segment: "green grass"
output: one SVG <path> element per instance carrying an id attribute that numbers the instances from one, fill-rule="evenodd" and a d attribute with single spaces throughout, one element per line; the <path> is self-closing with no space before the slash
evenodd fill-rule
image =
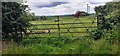
<path id="1" fill-rule="evenodd" d="M 82 23 L 84 24 L 70 24 L 60 25 L 60 32 L 68 32 L 68 33 L 66 34 L 71 35 L 69 32 L 70 31 L 71 32 L 86 32 L 88 28 L 90 32 L 91 31 L 97 29 L 94 27 L 95 28 L 91 28 L 89 27 L 97 26 L 97 23 L 93 23 L 92 25 L 93 20 L 95 22 L 97 22 L 97 20 L 93 18 L 95 17 L 93 16 L 82 17 L 78 18 L 80 20 L 76 20 L 77 18 L 70 16 L 66 16 L 68 17 L 60 17 L 60 24 L 67 23 Z M 46 20 L 40 20 L 34 21 L 30 21 L 31 24 L 36 25 L 38 26 L 32 26 L 28 28 L 31 29 L 35 29 L 31 31 L 34 32 L 48 32 L 47 28 L 48 29 L 51 29 L 50 32 L 53 33 L 54 32 L 58 33 L 58 29 L 57 28 L 58 28 L 57 23 L 59 23 L 54 21 L 56 18 L 57 17 L 48 17 L 48 19 Z M 75 36 L 74 37 L 78 36 L 82 36 L 86 35 L 86 33 L 82 34 L 84 33 L 77 33 L 79 34 L 73 33 L 71 34 Z M 56 37 L 54 36 L 58 34 L 43 34 L 41 35 L 36 35 L 38 36 L 45 37 L 45 35 L 48 35 L 49 38 L 49 35 Z M 56 24 L 56 25 L 43 25 L 45 24 Z M 73 27 L 85 27 L 83 28 L 71 28 Z M 61 36 L 63 36 L 67 33 L 61 33 Z M 45 30 L 36 30 L 38 29 L 47 29 Z M 84 23 L 85 22 L 92 22 L 90 23 Z M 57 29 L 52 29 L 50 28 L 55 28 Z M 40 24 L 42 25 L 37 25 Z M 68 30 L 69 28 L 69 31 Z"/>
<path id="2" fill-rule="evenodd" d="M 62 38 L 64 37 L 58 38 L 51 38 L 47 37 L 49 38 L 32 39 L 24 39 L 19 46 L 14 43 L 9 46 L 10 47 L 4 50 L 3 51 L 4 54 L 116 54 L 118 51 L 118 46 L 117 44 L 113 44 L 115 45 L 108 43 L 110 42 L 104 39 L 101 39 L 97 41 L 96 41 L 89 37 L 85 37 L 75 38 L 66 37 Z"/>
<path id="3" fill-rule="evenodd" d="M 112 40 L 114 39 L 110 40 L 110 35 L 107 36 L 99 40 L 94 40 L 93 37 L 89 36 L 91 35 L 87 33 L 72 33 L 72 35 L 69 33 L 66 34 L 62 33 L 60 37 L 58 37 L 58 33 L 55 34 L 31 34 L 28 36 L 22 37 L 25 38 L 22 42 L 21 41 L 19 45 L 17 45 L 17 44 L 13 42 L 14 43 L 9 44 L 8 48 L 3 49 L 2 53 L 5 54 L 114 54 L 118 53 L 119 49 L 117 40 Z M 72 22 L 76 19 L 73 17 L 60 17 L 60 20 L 64 23 Z M 92 17 L 90 16 L 86 16 L 88 17 L 83 17 L 79 19 L 82 21 L 87 22 L 91 22 L 91 20 L 94 20 L 93 15 Z M 43 23 L 48 24 L 52 24 L 56 23 L 54 21 L 55 17 L 52 17 L 47 20 L 42 20 Z M 73 32 L 86 31 L 86 29 L 84 28 L 76 28 L 75 29 L 71 29 L 69 30 Z M 30 23 L 34 24 L 38 23 L 36 24 L 42 24 L 41 21 L 31 21 Z M 36 29 L 40 29 L 48 27 L 48 28 L 52 26 L 47 25 L 49 26 L 44 27 L 46 26 L 37 26 Z M 61 32 L 66 32 L 68 30 L 66 29 L 61 29 Z M 58 32 L 57 28 L 56 30 L 52 30 L 52 32 Z M 71 27 L 76 26 L 83 26 L 81 25 L 74 25 Z M 39 32 L 43 30 L 32 30 L 34 31 L 38 31 Z M 66 28 L 69 28 L 70 25 L 65 25 L 65 26 L 69 26 Z M 62 28 L 65 27 L 63 26 L 59 26 Z M 87 26 L 91 24 L 85 24 Z M 91 26 L 96 26 L 96 24 L 95 24 Z M 93 30 L 96 28 L 91 29 L 89 30 Z M 114 36 L 114 37 L 115 38 L 117 35 Z M 119 32 L 115 33 L 117 32 L 114 33 L 116 34 Z M 32 25 L 31 28 L 33 27 L 34 28 Z M 58 26 L 53 26 L 56 27 Z M 113 43 L 110 42 L 112 41 Z"/>
<path id="4" fill-rule="evenodd" d="M 43 24 L 40 22 L 46 23 L 50 24 L 48 23 L 52 24 L 50 23 L 55 23 L 55 21 L 54 20 L 58 18 L 55 17 L 51 18 L 53 19 L 49 18 L 46 20 L 33 21 L 31 21 L 32 24 L 36 24 L 37 21 L 37 24 Z M 66 23 L 67 22 L 71 22 L 75 21 L 75 19 L 78 19 L 74 17 L 70 16 L 67 16 L 69 17 L 60 17 L 60 21 Z M 90 17 L 82 17 L 78 18 L 79 19 L 82 21 L 80 22 L 92 22 L 90 21 L 94 19 L 94 17 L 92 16 L 88 16 Z M 78 20 L 77 22 L 79 22 Z"/>

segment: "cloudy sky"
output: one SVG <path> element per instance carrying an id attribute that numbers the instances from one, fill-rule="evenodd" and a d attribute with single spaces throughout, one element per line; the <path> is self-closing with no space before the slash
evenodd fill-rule
<path id="1" fill-rule="evenodd" d="M 36 16 L 37 15 L 41 16 L 45 15 L 43 16 L 56 15 L 61 15 L 70 14 L 74 14 L 77 10 L 84 11 L 86 12 L 87 10 L 87 4 L 89 4 L 90 8 L 90 13 L 94 13 L 95 11 L 94 10 L 95 6 L 104 5 L 105 5 L 106 2 L 109 2 L 113 0 L 25 0 L 28 2 L 25 4 L 29 5 L 29 6 L 31 10 L 30 12 L 34 12 Z"/>

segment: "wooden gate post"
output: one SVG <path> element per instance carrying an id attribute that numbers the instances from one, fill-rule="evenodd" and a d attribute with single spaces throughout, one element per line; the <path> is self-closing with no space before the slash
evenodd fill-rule
<path id="1" fill-rule="evenodd" d="M 58 29 L 58 35 L 59 33 L 58 37 L 60 37 L 60 24 L 59 26 L 60 22 L 59 16 L 57 16 L 57 20 L 58 24 L 57 23 Z"/>
<path id="2" fill-rule="evenodd" d="M 57 22 L 58 30 L 58 37 L 60 37 L 60 20 L 58 15 L 56 20 L 55 18 L 55 22 Z"/>

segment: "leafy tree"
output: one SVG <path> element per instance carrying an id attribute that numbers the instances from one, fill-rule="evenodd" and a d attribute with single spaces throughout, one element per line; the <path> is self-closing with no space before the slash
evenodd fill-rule
<path id="1" fill-rule="evenodd" d="M 29 11 L 25 8 L 28 8 L 28 6 L 21 3 L 13 2 L 2 2 L 2 18 L 3 16 L 2 21 L 2 30 L 3 34 L 2 32 L 3 38 L 4 39 L 14 39 L 17 43 L 21 38 L 19 37 L 22 37 L 22 33 L 23 31 L 26 35 L 25 27 L 29 25 L 29 23 L 27 19 L 26 20 L 27 14 Z M 21 33 L 21 36 L 19 36 L 19 33 Z"/>
<path id="2" fill-rule="evenodd" d="M 101 38 L 105 33 L 109 32 L 110 35 L 114 34 L 112 32 L 116 30 L 116 28 L 119 28 L 120 24 L 120 8 L 119 10 L 120 6 L 120 2 L 110 2 L 106 3 L 106 4 L 107 5 L 95 7 L 95 9 L 98 21 L 98 29 L 96 31 L 94 36 L 96 37 L 93 39 L 97 39 L 96 40 Z M 106 30 L 107 30 L 107 31 L 106 32 Z M 104 34 L 103 35 L 103 33 L 104 33 Z"/>

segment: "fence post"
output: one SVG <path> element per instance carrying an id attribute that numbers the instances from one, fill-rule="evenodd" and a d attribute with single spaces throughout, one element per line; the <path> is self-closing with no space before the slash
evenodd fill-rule
<path id="1" fill-rule="evenodd" d="M 59 33 L 58 37 L 60 37 L 60 24 L 59 26 L 60 20 L 58 15 L 57 17 L 58 25 L 57 23 L 58 29 L 58 35 Z"/>
<path id="2" fill-rule="evenodd" d="M 99 19 L 97 15 L 97 29 L 99 29 Z"/>

